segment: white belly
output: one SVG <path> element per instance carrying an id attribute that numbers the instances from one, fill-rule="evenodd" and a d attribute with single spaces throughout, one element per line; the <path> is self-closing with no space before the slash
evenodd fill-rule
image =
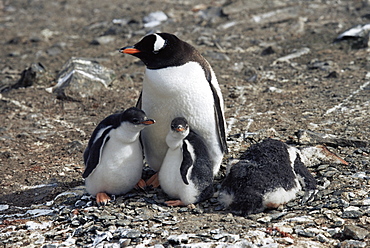
<path id="1" fill-rule="evenodd" d="M 177 117 L 185 117 L 188 121 L 191 129 L 195 131 L 205 139 L 211 156 L 214 160 L 214 164 L 220 163 L 223 155 L 220 149 L 215 118 L 214 101 L 212 92 L 203 70 L 196 62 L 190 62 L 182 66 L 184 70 L 179 70 L 179 68 L 168 68 L 157 70 L 146 70 L 146 75 L 143 83 L 142 108 L 146 113 L 148 117 L 156 120 L 156 124 L 148 127 L 142 131 L 142 135 L 146 160 L 153 169 L 159 170 L 167 150 L 167 146 L 165 140 L 167 134 L 170 129 L 170 124 L 173 119 Z"/>
<path id="2" fill-rule="evenodd" d="M 97 166 L 97 168 L 85 179 L 86 191 L 92 195 L 95 195 L 100 192 L 117 195 L 126 193 L 134 188 L 134 187 L 141 178 L 143 163 L 142 151 L 140 143 L 138 140 L 131 144 L 127 144 L 120 142 L 116 142 L 112 137 L 106 144 L 102 153 L 101 162 Z"/>
<path id="3" fill-rule="evenodd" d="M 174 150 L 168 149 L 159 173 L 159 180 L 162 190 L 169 196 L 174 199 L 180 199 L 183 203 L 187 205 L 196 202 L 199 193 L 194 184 L 190 180 L 188 185 L 183 182 L 181 175 L 180 170 L 182 159 L 182 152 L 180 148 Z M 192 169 L 190 168 L 187 175 L 190 175 Z"/>

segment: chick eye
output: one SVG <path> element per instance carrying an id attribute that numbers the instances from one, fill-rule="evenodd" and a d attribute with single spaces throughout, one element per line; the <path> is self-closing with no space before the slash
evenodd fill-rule
<path id="1" fill-rule="evenodd" d="M 135 118 L 132 120 L 133 125 L 134 124 L 139 124 L 139 119 Z"/>

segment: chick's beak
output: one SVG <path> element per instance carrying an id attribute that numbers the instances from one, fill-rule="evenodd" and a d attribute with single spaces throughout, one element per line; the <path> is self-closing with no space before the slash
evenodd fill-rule
<path id="1" fill-rule="evenodd" d="M 146 125 L 151 125 L 155 123 L 155 120 L 151 119 L 147 119 L 143 121 L 142 120 L 141 124 Z"/>
<path id="2" fill-rule="evenodd" d="M 135 54 L 141 52 L 141 51 L 137 49 L 133 46 L 126 46 L 128 47 L 124 47 L 119 50 L 120 53 L 131 54 Z"/>
<path id="3" fill-rule="evenodd" d="M 177 132 L 181 132 L 185 131 L 185 127 L 184 127 L 181 125 L 179 125 L 176 129 Z"/>

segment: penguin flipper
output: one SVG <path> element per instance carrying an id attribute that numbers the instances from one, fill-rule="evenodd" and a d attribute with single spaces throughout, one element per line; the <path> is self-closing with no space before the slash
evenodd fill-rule
<path id="1" fill-rule="evenodd" d="M 193 164 L 193 160 L 189 151 L 188 151 L 186 142 L 183 142 L 183 160 L 181 164 L 180 171 L 181 176 L 184 183 L 187 185 L 189 184 L 187 177 L 187 174 L 189 169 L 192 165 Z"/>
<path id="2" fill-rule="evenodd" d="M 137 101 L 136 106 L 137 108 L 142 109 L 142 92 L 141 90 L 140 95 Z"/>
<path id="3" fill-rule="evenodd" d="M 220 99 L 215 88 L 211 82 L 209 82 L 210 88 L 211 88 L 214 100 L 214 106 L 216 125 L 217 128 L 221 151 L 225 153 L 228 153 L 228 150 L 226 140 L 226 135 L 224 118 L 222 109 L 221 108 L 221 104 Z"/>
<path id="4" fill-rule="evenodd" d="M 108 142 L 109 138 L 110 138 L 108 134 L 111 131 L 112 127 L 111 128 L 107 128 L 103 133 L 91 146 L 88 151 L 88 155 L 86 155 L 87 159 L 86 158 L 85 165 L 86 165 L 85 170 L 83 174 L 83 178 L 87 178 L 97 166 L 100 163 L 102 152 L 106 142 Z"/>

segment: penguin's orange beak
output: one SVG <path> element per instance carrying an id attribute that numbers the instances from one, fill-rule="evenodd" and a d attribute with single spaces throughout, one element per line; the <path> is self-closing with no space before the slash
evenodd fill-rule
<path id="1" fill-rule="evenodd" d="M 120 53 L 131 54 L 135 54 L 141 52 L 141 51 L 132 46 L 127 46 L 129 47 L 124 47 L 119 50 Z"/>
<path id="2" fill-rule="evenodd" d="M 184 127 L 180 125 L 180 127 L 179 125 L 176 129 L 177 132 L 181 132 L 185 131 L 185 128 Z"/>
<path id="3" fill-rule="evenodd" d="M 151 119 L 148 119 L 140 123 L 146 125 L 151 125 L 155 123 L 155 120 Z"/>

